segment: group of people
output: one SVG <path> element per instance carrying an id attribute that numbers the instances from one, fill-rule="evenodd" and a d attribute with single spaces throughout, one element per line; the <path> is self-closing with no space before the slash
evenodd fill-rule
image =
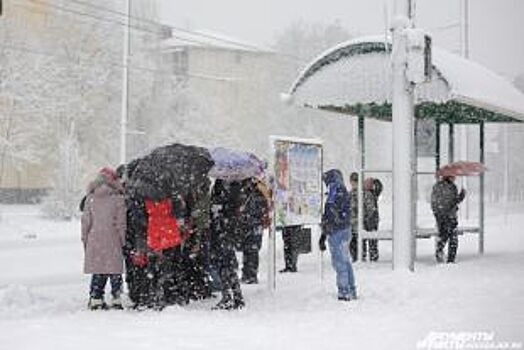
<path id="1" fill-rule="evenodd" d="M 122 309 L 123 272 L 129 291 L 129 297 L 135 308 L 151 308 L 160 310 L 167 305 L 188 303 L 195 300 L 213 297 L 213 291 L 220 291 L 222 297 L 213 309 L 239 309 L 245 305 L 240 283 L 258 283 L 259 252 L 262 242 L 262 231 L 270 225 L 271 191 L 263 181 L 253 178 L 237 181 L 215 180 L 212 186 L 210 179 L 187 193 L 161 199 L 145 198 L 137 192 L 127 188 L 124 181 L 126 169 L 121 167 L 117 171 L 104 167 L 89 185 L 79 207 L 82 212 L 81 235 L 85 253 L 84 272 L 91 275 L 89 309 Z M 339 300 L 348 301 L 358 298 L 352 262 L 358 258 L 358 173 L 350 174 L 351 192 L 346 189 L 341 171 L 333 168 L 322 175 L 328 189 L 321 222 L 320 250 L 325 252 L 327 241 L 336 278 Z M 458 245 L 457 230 L 457 206 L 465 198 L 465 190 L 458 191 L 453 176 L 444 176 L 434 185 L 431 198 L 432 209 L 436 219 L 439 233 L 435 255 L 438 262 L 444 262 L 444 246 L 449 242 L 447 262 L 454 262 Z M 364 181 L 363 202 L 363 228 L 368 231 L 377 231 L 379 222 L 378 199 L 384 187 L 378 179 L 369 178 Z M 377 240 L 363 240 L 362 258 L 377 261 L 379 257 Z M 285 272 L 296 272 L 296 255 L 291 251 L 291 261 L 287 251 Z M 109 279 L 112 298 L 109 304 L 104 300 L 104 290 Z M 237 250 L 243 253 L 241 278 L 238 277 Z M 286 232 L 290 235 L 298 228 L 294 227 Z"/>
<path id="2" fill-rule="evenodd" d="M 323 174 L 323 179 L 327 187 L 327 197 L 322 218 L 322 232 L 319 242 L 319 249 L 322 251 L 326 250 L 326 240 L 327 240 L 330 252 L 332 265 L 336 273 L 336 280 L 339 300 L 348 301 L 357 298 L 357 293 L 354 273 L 351 260 L 356 260 L 358 252 L 358 195 L 357 191 L 358 179 L 358 173 L 351 173 L 350 180 L 352 189 L 349 193 L 344 184 L 342 173 L 337 169 L 333 169 Z M 438 231 L 435 258 L 438 263 L 444 263 L 444 248 L 448 243 L 447 263 L 454 263 L 456 258 L 458 244 L 457 215 L 459 203 L 465 198 L 466 193 L 464 189 L 459 192 L 454 182 L 456 177 L 447 175 L 441 177 L 433 187 L 431 195 L 431 207 L 436 220 Z M 377 179 L 369 178 L 364 181 L 363 202 L 363 226 L 365 231 L 377 231 L 379 222 L 378 200 L 383 188 L 382 183 Z M 378 251 L 378 240 L 363 240 L 362 257 L 365 261 L 368 248 L 370 261 L 377 261 L 379 256 Z"/>
<path id="3" fill-rule="evenodd" d="M 185 193 L 181 193 L 161 199 L 145 198 L 138 192 L 125 185 L 124 176 L 125 168 L 119 168 L 120 172 L 105 167 L 88 186 L 86 195 L 79 206 L 82 211 L 82 240 L 85 250 L 84 273 L 92 275 L 88 308 L 93 309 L 122 308 L 123 272 L 129 291 L 129 298 L 136 309 L 150 308 L 161 310 L 167 305 L 188 303 L 192 300 L 211 298 L 214 291 L 220 291 L 222 296 L 214 309 L 239 309 L 245 305 L 240 283 L 258 283 L 259 252 L 262 240 L 262 231 L 269 223 L 270 198 L 268 189 L 263 181 L 253 178 L 237 181 L 215 180 L 213 186 L 209 180 Z M 240 281 L 237 274 L 238 266 L 236 250 L 243 253 L 242 277 Z M 104 290 L 108 279 L 111 285 L 111 302 L 107 303 L 104 297 Z"/>
<path id="4" fill-rule="evenodd" d="M 367 231 L 377 231 L 379 226 L 379 210 L 378 201 L 383 189 L 383 184 L 379 179 L 369 177 L 364 180 L 363 193 L 363 228 Z M 354 172 L 350 174 L 349 207 L 351 234 L 349 246 L 350 259 L 354 262 L 358 259 L 358 239 L 359 235 L 358 230 L 359 211 L 358 198 L 358 173 Z M 284 249 L 284 258 L 285 266 L 279 273 L 292 272 L 297 272 L 297 265 L 299 253 L 298 249 L 297 236 L 303 234 L 305 229 L 300 225 L 282 226 L 282 234 Z M 378 239 L 363 239 L 361 248 L 362 260 L 367 260 L 369 249 L 369 261 L 373 262 L 378 261 L 379 256 Z"/>

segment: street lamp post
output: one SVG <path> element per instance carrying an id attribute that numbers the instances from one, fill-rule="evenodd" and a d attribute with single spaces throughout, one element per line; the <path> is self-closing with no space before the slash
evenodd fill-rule
<path id="1" fill-rule="evenodd" d="M 128 82 L 129 74 L 128 73 L 130 41 L 130 12 L 131 0 L 125 0 L 126 14 L 125 18 L 123 52 L 122 90 L 121 107 L 120 134 L 120 164 L 126 164 L 126 154 L 127 128 L 128 116 L 129 94 L 129 80 Z"/>

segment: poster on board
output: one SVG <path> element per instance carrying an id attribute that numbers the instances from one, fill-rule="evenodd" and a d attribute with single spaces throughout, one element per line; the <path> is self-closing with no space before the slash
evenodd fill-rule
<path id="1" fill-rule="evenodd" d="M 279 137 L 272 137 L 272 143 L 274 155 L 275 196 L 276 226 L 305 225 L 319 224 L 321 219 L 322 205 L 322 143 L 316 140 L 307 140 Z"/>

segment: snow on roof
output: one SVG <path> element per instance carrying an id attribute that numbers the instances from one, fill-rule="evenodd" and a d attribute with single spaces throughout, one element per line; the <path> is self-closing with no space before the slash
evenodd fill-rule
<path id="1" fill-rule="evenodd" d="M 392 98 L 390 59 L 390 50 L 386 51 L 385 47 L 390 45 L 383 36 L 373 36 L 354 39 L 340 44 L 322 53 L 304 69 L 290 89 L 289 93 L 298 104 L 316 107 L 327 106 L 342 106 L 373 103 L 378 104 L 391 103 Z M 519 120 L 524 122 L 524 95 L 509 82 L 502 77 L 479 64 L 437 48 L 432 47 L 433 75 L 430 81 L 416 86 L 415 93 L 417 103 L 427 102 L 444 103 L 453 101 Z"/>
<path id="2" fill-rule="evenodd" d="M 267 52 L 265 53 L 273 52 L 271 49 L 260 46 L 241 40 L 227 36 L 223 34 L 214 32 L 207 30 L 193 30 L 189 31 L 176 30 L 172 30 L 172 37 L 163 41 L 162 46 L 167 49 L 171 48 L 190 47 L 201 47 L 216 48 L 230 50 L 256 52 Z"/>
<path id="3" fill-rule="evenodd" d="M 479 64 L 443 50 L 435 49 L 433 60 L 434 64 L 448 82 L 451 88 L 451 98 L 456 101 L 471 105 L 519 119 L 524 121 L 524 95 L 513 84 L 494 72 Z"/>

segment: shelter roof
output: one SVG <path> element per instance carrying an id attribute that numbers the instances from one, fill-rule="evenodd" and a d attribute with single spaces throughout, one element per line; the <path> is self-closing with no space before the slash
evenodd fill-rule
<path id="1" fill-rule="evenodd" d="M 382 36 L 359 38 L 342 43 L 324 52 L 309 64 L 301 73 L 290 89 L 289 94 L 297 104 L 320 109 L 387 120 L 391 120 L 391 111 L 392 91 L 390 62 L 391 50 L 391 43 Z M 451 123 L 502 122 L 524 122 L 524 95 L 511 83 L 499 75 L 479 64 L 443 50 L 432 47 L 432 75 L 430 81 L 415 86 L 416 112 L 417 118 L 432 118 Z"/>

